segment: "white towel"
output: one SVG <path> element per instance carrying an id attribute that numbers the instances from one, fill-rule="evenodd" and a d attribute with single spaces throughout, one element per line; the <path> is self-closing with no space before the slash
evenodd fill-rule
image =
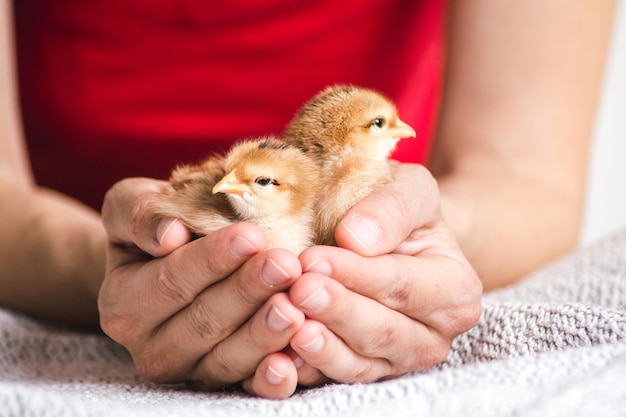
<path id="1" fill-rule="evenodd" d="M 448 360 L 429 371 L 412 373 L 391 381 L 354 385 L 334 384 L 300 391 L 288 399 L 278 401 L 255 398 L 236 392 L 206 393 L 190 391 L 179 385 L 161 386 L 146 382 L 138 376 L 126 351 L 103 336 L 83 334 L 60 327 L 44 324 L 12 312 L 0 309 L 0 416 L 286 416 L 494 416 L 626 416 L 626 235 L 625 231 L 546 267 L 514 286 L 483 296 L 483 314 L 476 327 L 455 339 Z"/>

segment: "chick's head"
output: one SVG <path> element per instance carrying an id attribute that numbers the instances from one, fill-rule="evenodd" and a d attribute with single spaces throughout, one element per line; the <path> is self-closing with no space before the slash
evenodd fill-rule
<path id="1" fill-rule="evenodd" d="M 234 146 L 225 158 L 226 175 L 213 187 L 213 193 L 225 193 L 237 213 L 245 220 L 259 220 L 294 215 L 304 208 L 310 208 L 315 200 L 319 186 L 319 169 L 314 161 L 300 150 L 277 138 L 269 137 L 264 139 L 244 141 Z"/>
<path id="2" fill-rule="evenodd" d="M 289 141 L 308 152 L 329 155 L 339 155 L 346 152 L 354 152 L 368 159 L 386 159 L 401 138 L 415 137 L 415 130 L 399 118 L 395 105 L 383 95 L 373 90 L 349 85 L 334 85 L 323 90 L 304 105 L 288 125 L 285 134 Z"/>

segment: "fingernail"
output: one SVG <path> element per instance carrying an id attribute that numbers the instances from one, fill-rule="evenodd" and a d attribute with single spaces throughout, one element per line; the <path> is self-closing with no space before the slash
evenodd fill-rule
<path id="1" fill-rule="evenodd" d="M 370 249 L 376 246 L 379 240 L 381 232 L 377 223 L 367 218 L 356 215 L 350 215 L 343 220 L 341 224 L 344 229 L 354 238 L 356 242 L 366 249 Z"/>
<path id="2" fill-rule="evenodd" d="M 302 360 L 299 356 L 298 356 L 293 359 L 294 366 L 298 369 L 301 368 L 304 364 L 303 358 Z"/>
<path id="3" fill-rule="evenodd" d="M 330 264 L 326 260 L 322 258 L 318 258 L 310 264 L 305 268 L 304 267 L 304 272 L 313 272 L 325 275 L 329 277 L 332 275 L 332 268 Z"/>
<path id="4" fill-rule="evenodd" d="M 267 370 L 265 375 L 267 380 L 270 384 L 277 385 L 281 383 L 286 377 L 286 376 L 278 372 L 270 366 L 268 366 Z"/>
<path id="5" fill-rule="evenodd" d="M 231 241 L 230 248 L 231 253 L 235 256 L 242 258 L 246 258 L 254 254 L 258 251 L 248 240 L 242 237 L 238 236 Z"/>
<path id="6" fill-rule="evenodd" d="M 261 273 L 262 278 L 268 285 L 273 286 L 279 285 L 283 284 L 288 281 L 290 277 L 288 273 L 274 261 L 271 259 L 267 259 Z"/>
<path id="7" fill-rule="evenodd" d="M 313 353 L 321 351 L 324 345 L 324 341 L 322 335 L 318 334 L 312 341 L 306 344 L 300 346 L 300 348 L 306 351 L 306 352 Z"/>
<path id="8" fill-rule="evenodd" d="M 159 245 L 161 245 L 166 236 L 173 226 L 179 222 L 179 218 L 165 217 L 159 223 L 156 230 L 156 237 Z"/>
<path id="9" fill-rule="evenodd" d="M 324 287 L 320 287 L 302 302 L 300 306 L 309 311 L 316 311 L 321 310 L 328 306 L 330 299 L 329 295 L 327 291 Z"/>
<path id="10" fill-rule="evenodd" d="M 268 314 L 267 319 L 268 326 L 272 329 L 278 331 L 283 331 L 287 329 L 293 322 L 291 321 L 274 306 L 273 306 Z"/>

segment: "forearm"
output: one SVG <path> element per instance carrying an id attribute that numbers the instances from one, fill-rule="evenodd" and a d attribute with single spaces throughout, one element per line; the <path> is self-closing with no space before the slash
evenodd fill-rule
<path id="1" fill-rule="evenodd" d="M 559 1 L 527 2 L 480 0 L 469 2 L 460 0 L 452 3 L 449 38 L 449 57 L 439 131 L 429 166 L 439 182 L 445 219 L 483 281 L 486 290 L 510 283 L 536 267 L 571 249 L 577 242 L 585 193 L 587 158 L 602 79 L 605 57 L 610 37 L 614 2 Z"/>
<path id="2" fill-rule="evenodd" d="M 98 326 L 97 293 L 104 274 L 106 236 L 98 215 L 91 210 L 68 198 L 47 190 L 23 188 L 5 181 L 0 186 L 0 198 L 3 202 L 0 206 L 0 228 L 3 234 L 0 244 L 0 305 L 40 317 L 82 326 L 93 327 Z"/>
<path id="3" fill-rule="evenodd" d="M 467 257 L 481 278 L 485 291 L 512 283 L 539 266 L 568 252 L 576 246 L 581 224 L 584 192 L 565 192 L 538 180 L 502 176 L 496 177 L 450 175 L 439 178 L 444 217 Z"/>
<path id="4" fill-rule="evenodd" d="M 98 325 L 97 294 L 104 272 L 106 236 L 97 213 L 68 198 L 56 193 L 38 188 L 33 182 L 22 136 L 17 96 L 10 1 L 0 1 L 0 232 L 0 306 L 14 309 L 48 319 L 85 326 L 94 327 Z"/>

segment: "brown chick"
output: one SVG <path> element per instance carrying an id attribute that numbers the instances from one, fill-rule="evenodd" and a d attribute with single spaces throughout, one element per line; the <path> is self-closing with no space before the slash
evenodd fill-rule
<path id="1" fill-rule="evenodd" d="M 316 244 L 335 245 L 335 230 L 339 222 L 350 208 L 361 199 L 391 179 L 391 168 L 388 158 L 400 139 L 416 136 L 414 129 L 399 118 L 395 105 L 386 97 L 373 90 L 347 85 L 337 85 L 326 88 L 305 104 L 286 127 L 285 136 L 288 141 L 313 156 L 322 169 L 322 192 L 315 208 Z"/>
<path id="2" fill-rule="evenodd" d="M 215 185 L 226 173 L 224 166 L 224 157 L 216 155 L 208 158 L 200 164 L 180 166 L 173 170 L 168 181 L 172 187 L 167 189 L 162 197 L 153 203 L 153 207 L 158 214 L 179 218 L 195 236 L 203 236 L 221 228 L 237 222 L 239 217 L 223 194 L 213 194 L 211 190 Z"/>
<path id="3" fill-rule="evenodd" d="M 171 200 L 178 206 L 176 214 L 198 235 L 204 235 L 216 230 L 215 226 L 222 226 L 236 222 L 249 222 L 258 225 L 265 233 L 269 248 L 279 247 L 289 249 L 298 254 L 314 242 L 313 221 L 313 211 L 320 184 L 320 169 L 316 162 L 299 149 L 275 137 L 244 141 L 234 145 L 224 158 L 213 158 L 197 167 L 187 168 L 189 174 L 188 178 L 177 177 L 178 182 L 173 184 L 175 192 Z"/>

